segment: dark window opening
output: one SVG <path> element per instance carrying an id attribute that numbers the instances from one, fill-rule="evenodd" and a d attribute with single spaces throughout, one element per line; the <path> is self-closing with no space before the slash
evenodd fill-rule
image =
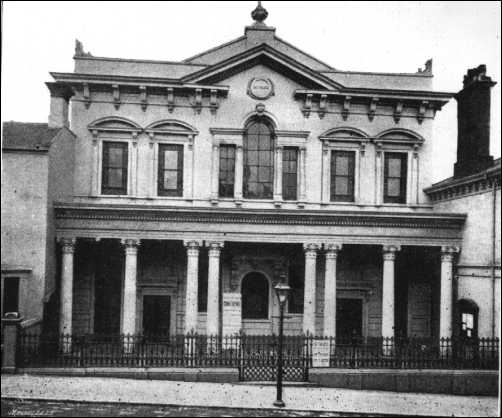
<path id="1" fill-rule="evenodd" d="M 406 193 L 407 171 L 407 153 L 385 153 L 384 182 L 384 203 L 406 203 Z"/>
<path id="2" fill-rule="evenodd" d="M 355 152 L 351 151 L 332 151 L 331 158 L 331 165 L 330 170 L 331 174 L 330 191 L 330 200 L 338 202 L 354 202 Z"/>
<path id="3" fill-rule="evenodd" d="M 199 252 L 198 277 L 198 312 L 207 312 L 207 304 L 208 282 L 208 256 L 207 251 L 201 248 Z"/>
<path id="4" fill-rule="evenodd" d="M 235 164 L 235 145 L 220 145 L 219 160 L 219 197 L 233 197 L 234 195 Z"/>
<path id="5" fill-rule="evenodd" d="M 273 132 L 269 125 L 261 121 L 254 121 L 247 129 L 244 142 L 244 172 L 243 193 L 245 198 L 268 199 L 272 199 L 273 195 L 274 150 Z"/>
<path id="6" fill-rule="evenodd" d="M 268 319 L 269 309 L 269 286 L 267 278 L 262 273 L 250 273 L 243 278 L 241 287 L 242 297 L 242 319 Z"/>
<path id="7" fill-rule="evenodd" d="M 6 277 L 4 280 L 4 288 L 2 304 L 2 316 L 9 312 L 19 312 L 19 278 L 15 277 Z"/>
<path id="8" fill-rule="evenodd" d="M 284 147 L 282 155 L 282 196 L 284 200 L 297 200 L 297 189 L 298 157 L 298 152 L 297 148 L 291 147 Z"/>
<path id="9" fill-rule="evenodd" d="M 123 195 L 127 194 L 128 160 L 128 142 L 103 142 L 102 176 L 102 194 Z"/>
<path id="10" fill-rule="evenodd" d="M 360 338 L 362 335 L 362 299 L 353 299 L 337 298 L 336 313 L 336 337 L 346 341 L 347 339 Z"/>
<path id="11" fill-rule="evenodd" d="M 300 260 L 296 261 L 290 261 L 289 272 L 289 285 L 291 289 L 290 295 L 288 301 L 288 312 L 291 313 L 302 314 L 304 305 L 304 262 Z"/>
<path id="12" fill-rule="evenodd" d="M 159 147 L 158 182 L 158 195 L 163 196 L 182 196 L 183 192 L 183 145 L 164 144 L 160 144 Z"/>

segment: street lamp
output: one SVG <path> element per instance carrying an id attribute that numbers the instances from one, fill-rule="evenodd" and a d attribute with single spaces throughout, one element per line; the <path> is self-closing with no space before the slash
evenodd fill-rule
<path id="1" fill-rule="evenodd" d="M 284 312 L 284 308 L 290 292 L 291 288 L 287 285 L 283 283 L 278 283 L 274 288 L 276 292 L 279 302 L 280 311 L 279 332 L 278 356 L 277 375 L 277 398 L 273 405 L 279 407 L 283 407 L 286 405 L 282 399 L 282 384 L 283 366 L 282 362 L 283 342 L 283 332 Z"/>

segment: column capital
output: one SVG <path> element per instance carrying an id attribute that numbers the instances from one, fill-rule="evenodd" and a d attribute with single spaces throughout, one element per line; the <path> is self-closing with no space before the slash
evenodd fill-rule
<path id="1" fill-rule="evenodd" d="M 75 250 L 76 240 L 76 238 L 72 238 L 64 237 L 57 240 L 61 243 L 62 247 L 62 252 L 66 254 L 73 254 Z"/>
<path id="2" fill-rule="evenodd" d="M 383 257 L 384 261 L 394 261 L 396 257 L 396 253 L 402 249 L 399 245 L 384 245 L 382 249 Z"/>
<path id="3" fill-rule="evenodd" d="M 338 243 L 325 243 L 324 246 L 327 258 L 336 258 L 343 245 Z"/>
<path id="4" fill-rule="evenodd" d="M 131 252 L 137 252 L 137 250 L 140 244 L 140 240 L 138 239 L 121 239 L 121 243 L 126 251 L 126 253 Z"/>
<path id="5" fill-rule="evenodd" d="M 221 250 L 224 246 L 224 242 L 220 241 L 206 241 L 205 244 L 206 246 L 209 250 L 209 256 L 212 257 L 219 257 Z"/>
<path id="6" fill-rule="evenodd" d="M 321 246 L 320 244 L 316 243 L 304 243 L 303 246 L 304 251 L 306 256 L 309 257 L 314 257 L 314 259 L 317 255 L 317 252 L 320 250 Z"/>
<path id="7" fill-rule="evenodd" d="M 460 247 L 454 246 L 442 246 L 441 249 L 441 261 L 446 261 L 451 262 L 453 261 L 455 256 L 460 252 Z"/>
<path id="8" fill-rule="evenodd" d="M 202 241 L 200 240 L 184 240 L 183 243 L 187 250 L 187 254 L 189 257 L 192 256 L 197 257 L 199 253 L 200 248 L 202 245 Z"/>

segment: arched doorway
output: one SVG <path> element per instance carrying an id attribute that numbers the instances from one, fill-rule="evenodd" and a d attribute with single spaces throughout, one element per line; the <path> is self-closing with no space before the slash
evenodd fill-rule
<path id="1" fill-rule="evenodd" d="M 269 319 L 269 282 L 265 275 L 259 272 L 250 272 L 242 280 L 241 286 L 242 304 L 242 319 L 244 320 L 248 319 L 255 320 L 263 319 L 264 320 Z"/>
<path id="2" fill-rule="evenodd" d="M 466 299 L 462 299 L 458 301 L 458 313 L 459 329 L 460 337 L 464 339 L 478 338 L 478 315 L 479 309 L 476 303 L 471 300 Z"/>

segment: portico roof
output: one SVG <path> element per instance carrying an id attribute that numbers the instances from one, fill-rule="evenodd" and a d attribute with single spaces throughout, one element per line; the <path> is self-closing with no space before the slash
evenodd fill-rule
<path id="1" fill-rule="evenodd" d="M 151 206 L 57 203 L 55 209 L 57 234 L 61 237 L 116 238 L 163 239 L 199 239 L 206 240 L 215 239 L 231 241 L 256 242 L 338 242 L 360 244 L 440 245 L 460 245 L 462 228 L 466 218 L 464 214 L 439 213 L 435 212 L 406 212 L 322 210 L 295 210 L 273 209 L 184 208 L 169 206 Z"/>

